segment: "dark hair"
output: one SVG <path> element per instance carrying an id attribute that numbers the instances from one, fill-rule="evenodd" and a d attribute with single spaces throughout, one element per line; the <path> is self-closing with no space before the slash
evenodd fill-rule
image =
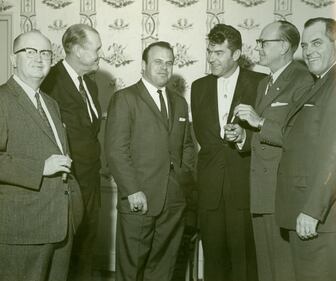
<path id="1" fill-rule="evenodd" d="M 223 24 L 216 24 L 210 31 L 208 35 L 209 42 L 213 44 L 223 44 L 226 39 L 228 43 L 228 48 L 233 52 L 237 50 L 237 49 L 241 50 L 242 48 L 242 41 L 240 32 L 232 26 Z"/>
<path id="2" fill-rule="evenodd" d="M 336 39 L 336 22 L 335 20 L 331 18 L 318 17 L 316 18 L 312 18 L 306 21 L 305 25 L 304 23 L 304 28 L 310 27 L 312 25 L 319 22 L 324 23 L 325 25 L 326 30 L 325 31 L 326 35 L 330 40 L 331 41 L 335 41 Z"/>
<path id="3" fill-rule="evenodd" d="M 292 53 L 294 54 L 297 49 L 300 42 L 300 34 L 296 26 L 291 23 L 287 21 L 279 20 L 281 21 L 276 21 L 280 24 L 278 32 L 279 32 L 279 36 L 290 44 Z"/>
<path id="4" fill-rule="evenodd" d="M 62 38 L 62 43 L 64 50 L 66 54 L 70 53 L 74 45 L 79 45 L 83 46 L 86 42 L 87 38 L 87 32 L 94 32 L 98 34 L 97 30 L 88 25 L 84 24 L 74 24 L 69 27 L 65 32 Z"/>
<path id="5" fill-rule="evenodd" d="M 148 58 L 148 53 L 151 48 L 156 46 L 170 50 L 172 53 L 174 58 L 174 53 L 173 49 L 169 43 L 165 41 L 157 41 L 148 45 L 143 51 L 142 56 L 142 60 L 146 62 L 147 64 Z"/>

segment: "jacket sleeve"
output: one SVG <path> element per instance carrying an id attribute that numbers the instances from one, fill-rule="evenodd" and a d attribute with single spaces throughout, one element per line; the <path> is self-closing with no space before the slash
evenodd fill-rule
<path id="1" fill-rule="evenodd" d="M 8 130 L 15 130 L 15 128 L 8 128 L 8 118 L 6 102 L 5 99 L 1 99 L 0 102 L 0 172 L 0 181 L 1 183 L 15 186 L 19 186 L 30 189 L 35 190 L 39 190 L 42 182 L 43 173 L 44 165 L 44 161 L 38 159 L 23 157 L 18 156 L 20 155 L 15 155 L 8 153 L 7 149 L 9 140 L 8 137 Z"/>
<path id="2" fill-rule="evenodd" d="M 111 100 L 108 108 L 106 125 L 105 136 L 105 146 L 106 158 L 110 171 L 116 182 L 122 197 L 126 197 L 131 194 L 138 192 L 140 188 L 137 183 L 135 169 L 133 163 L 130 149 L 131 137 L 131 110 L 123 92 L 116 92 Z"/>

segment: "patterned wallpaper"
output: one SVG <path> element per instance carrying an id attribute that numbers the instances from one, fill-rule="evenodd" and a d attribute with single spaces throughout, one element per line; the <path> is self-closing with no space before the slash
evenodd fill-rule
<path id="1" fill-rule="evenodd" d="M 277 19 L 285 19 L 294 23 L 301 30 L 304 22 L 311 17 L 319 16 L 336 17 L 336 0 L 0 0 L 0 13 L 12 15 L 14 37 L 21 32 L 35 28 L 39 29 L 50 38 L 53 44 L 54 58 L 54 64 L 64 56 L 61 44 L 62 34 L 69 25 L 80 22 L 93 26 L 100 32 L 103 44 L 104 55 L 100 64 L 100 69 L 95 77 L 99 85 L 102 106 L 105 110 L 109 99 L 115 90 L 129 85 L 140 79 L 141 53 L 144 47 L 156 40 L 167 40 L 174 48 L 176 58 L 174 72 L 174 78 L 171 82 L 172 86 L 189 100 L 189 94 L 191 82 L 208 72 L 205 53 L 206 45 L 206 35 L 211 27 L 220 22 L 233 25 L 241 32 L 244 44 L 243 49 L 244 58 L 242 63 L 261 71 L 268 70 L 255 65 L 258 60 L 258 54 L 254 51 L 255 41 L 263 26 Z M 296 54 L 299 58 L 301 54 L 299 50 Z"/>

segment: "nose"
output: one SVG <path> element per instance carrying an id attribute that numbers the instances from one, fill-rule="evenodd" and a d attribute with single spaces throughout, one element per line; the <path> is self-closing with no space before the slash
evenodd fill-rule
<path id="1" fill-rule="evenodd" d="M 254 50 L 259 51 L 263 48 L 260 47 L 260 44 L 257 43 L 254 49 Z"/>
<path id="2" fill-rule="evenodd" d="M 214 53 L 213 52 L 209 52 L 207 56 L 208 58 L 208 62 L 210 63 L 214 61 Z"/>

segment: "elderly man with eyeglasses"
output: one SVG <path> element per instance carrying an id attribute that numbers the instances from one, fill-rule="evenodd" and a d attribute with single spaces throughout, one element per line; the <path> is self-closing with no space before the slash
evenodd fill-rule
<path id="1" fill-rule="evenodd" d="M 68 155 L 68 147 L 65 129 L 61 121 L 60 113 L 56 101 L 44 94 L 40 89 L 40 85 L 50 69 L 52 54 L 50 41 L 40 31 L 31 31 L 20 35 L 14 40 L 12 60 L 14 75 L 4 84 L 0 86 L 0 226 L 0 280 L 22 280 L 29 281 L 46 280 L 65 281 L 67 277 L 73 234 L 80 222 L 82 215 L 82 202 L 79 187 L 71 173 L 71 159 Z"/>
<path id="2" fill-rule="evenodd" d="M 255 107 L 243 104 L 238 105 L 234 111 L 235 116 L 241 120 L 247 121 L 256 130 L 251 134 L 247 133 L 243 149 L 251 149 L 251 168 L 250 172 L 251 208 L 253 228 L 256 246 L 259 281 L 288 281 L 295 280 L 292 259 L 287 235 L 276 225 L 274 216 L 275 194 L 277 179 L 277 172 L 282 150 L 282 128 L 285 118 L 295 102 L 310 89 L 313 83 L 313 79 L 306 67 L 292 59 L 300 41 L 300 34 L 294 25 L 286 21 L 277 21 L 268 25 L 263 29 L 257 42 L 256 49 L 259 53 L 260 59 L 259 64 L 268 67 L 272 73 L 260 82 Z M 231 139 L 235 141 L 235 133 L 239 133 L 238 129 L 231 131 Z M 248 138 L 252 138 L 250 143 Z"/>

